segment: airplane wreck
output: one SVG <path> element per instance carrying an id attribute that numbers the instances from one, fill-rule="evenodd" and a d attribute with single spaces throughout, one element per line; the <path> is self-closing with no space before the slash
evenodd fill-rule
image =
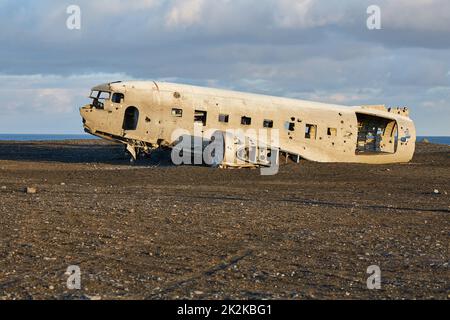
<path id="1" fill-rule="evenodd" d="M 342 162 L 376 164 L 398 163 L 410 161 L 414 155 L 416 136 L 415 127 L 406 107 L 396 108 L 387 108 L 383 105 L 346 107 L 338 105 L 245 93 L 163 82 L 145 81 L 136 81 L 124 82 L 119 81 L 93 87 L 90 96 L 93 102 L 82 107 L 80 111 L 85 131 L 101 138 L 123 143 L 134 160 L 141 153 L 149 153 L 158 148 L 168 148 L 173 149 L 182 138 L 173 132 L 185 131 L 200 133 L 203 143 L 207 145 L 213 140 L 211 132 L 224 132 L 223 146 L 224 156 L 217 165 L 223 167 L 269 166 L 274 161 L 278 162 L 280 154 L 297 162 L 301 159 L 319 162 Z M 259 136 L 248 132 L 257 132 L 264 129 L 270 134 L 276 132 L 276 139 L 269 138 L 259 142 Z M 230 129 L 245 133 L 238 135 L 230 134 Z M 256 145 L 255 152 L 248 151 L 252 145 Z"/>

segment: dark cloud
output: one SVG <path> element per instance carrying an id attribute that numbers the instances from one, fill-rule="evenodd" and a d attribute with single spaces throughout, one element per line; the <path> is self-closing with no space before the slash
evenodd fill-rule
<path id="1" fill-rule="evenodd" d="M 0 113 L 0 123 L 3 132 L 21 121 L 17 114 L 27 111 L 38 118 L 45 114 L 47 131 L 59 130 L 61 121 L 72 131 L 79 130 L 77 106 L 82 103 L 90 86 L 100 82 L 122 78 L 161 79 L 278 95 L 348 104 L 386 103 L 393 105 L 410 105 L 421 134 L 450 134 L 448 124 L 450 120 L 450 2 L 442 0 L 417 0 L 377 1 L 381 9 L 382 30 L 369 31 L 366 26 L 367 8 L 373 1 L 350 0 L 346 1 L 289 0 L 267 1 L 245 0 L 141 0 L 129 1 L 119 0 L 77 1 L 82 11 L 82 30 L 71 31 L 66 28 L 66 9 L 73 1 L 18 1 L 6 0 L 0 3 L 0 41 L 2 45 L 0 52 L 0 83 L 5 106 Z M 30 124 L 31 131 L 41 130 L 40 123 Z M 46 108 L 61 110 L 56 115 L 48 114 Z M 69 107 L 63 109 L 64 100 Z"/>

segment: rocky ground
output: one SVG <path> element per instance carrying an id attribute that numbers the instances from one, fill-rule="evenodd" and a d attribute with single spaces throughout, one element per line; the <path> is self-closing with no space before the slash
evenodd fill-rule
<path id="1" fill-rule="evenodd" d="M 277 176 L 260 176 L 258 170 L 223 170 L 191 166 L 171 167 L 165 159 L 154 159 L 130 166 L 120 146 L 94 140 L 63 142 L 0 142 L 0 299 L 314 299 L 450 299 L 449 249 L 450 229 L 450 147 L 419 143 L 415 159 L 408 164 L 374 166 L 349 164 L 322 164 L 306 162 L 284 165 Z M 367 267 L 377 264 L 381 270 L 381 290 L 367 290 Z M 70 264 L 81 268 L 81 290 L 68 290 L 66 270 Z"/>

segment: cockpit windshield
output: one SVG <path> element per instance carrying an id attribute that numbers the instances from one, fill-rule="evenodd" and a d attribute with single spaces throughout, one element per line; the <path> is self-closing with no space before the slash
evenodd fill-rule
<path id="1" fill-rule="evenodd" d="M 104 107 L 104 101 L 109 100 L 111 95 L 111 93 L 106 91 L 95 91 L 95 90 L 91 92 L 90 98 L 93 99 L 92 106 L 96 107 L 94 108 L 103 109 Z"/>
<path id="2" fill-rule="evenodd" d="M 111 94 L 110 92 L 102 91 L 92 91 L 90 97 L 90 98 L 94 99 L 105 100 L 109 100 Z"/>

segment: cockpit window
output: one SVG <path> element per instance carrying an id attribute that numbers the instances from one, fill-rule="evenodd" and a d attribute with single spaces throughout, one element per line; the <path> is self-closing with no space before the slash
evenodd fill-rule
<path id="1" fill-rule="evenodd" d="M 90 98 L 94 99 L 105 100 L 109 100 L 111 95 L 110 92 L 102 91 L 92 91 L 90 97 Z"/>
<path id="2" fill-rule="evenodd" d="M 110 98 L 111 94 L 110 92 L 102 91 L 95 91 L 95 90 L 91 92 L 90 98 L 93 99 L 92 106 L 93 106 L 98 109 L 102 109 L 104 108 L 104 104 L 103 101 L 111 99 Z"/>
<path id="3" fill-rule="evenodd" d="M 110 92 L 100 92 L 98 98 L 100 100 L 109 100 L 110 98 Z"/>
<path id="4" fill-rule="evenodd" d="M 91 98 L 95 99 L 98 98 L 98 96 L 99 92 L 97 91 L 92 91 L 90 95 L 90 99 Z"/>

